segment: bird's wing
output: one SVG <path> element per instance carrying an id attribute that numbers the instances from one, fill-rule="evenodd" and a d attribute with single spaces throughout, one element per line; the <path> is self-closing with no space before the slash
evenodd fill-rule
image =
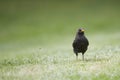
<path id="1" fill-rule="evenodd" d="M 89 43 L 88 39 L 84 36 L 83 38 L 85 39 L 83 39 L 86 45 L 87 45 L 88 47 Z"/>
<path id="2" fill-rule="evenodd" d="M 88 39 L 86 39 L 87 45 L 89 45 L 89 43 Z"/>
<path id="3" fill-rule="evenodd" d="M 74 49 L 77 45 L 77 41 L 75 39 L 72 45 Z"/>

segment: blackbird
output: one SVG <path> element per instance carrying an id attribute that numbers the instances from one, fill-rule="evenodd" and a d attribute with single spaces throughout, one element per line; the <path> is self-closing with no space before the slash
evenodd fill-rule
<path id="1" fill-rule="evenodd" d="M 88 47 L 89 43 L 88 39 L 85 37 L 84 30 L 85 29 L 82 28 L 78 29 L 78 30 L 76 34 L 75 40 L 73 42 L 72 47 L 73 45 L 73 50 L 76 55 L 76 59 L 78 59 L 78 53 L 82 53 L 82 59 L 84 62 L 84 54 L 86 51 Z"/>

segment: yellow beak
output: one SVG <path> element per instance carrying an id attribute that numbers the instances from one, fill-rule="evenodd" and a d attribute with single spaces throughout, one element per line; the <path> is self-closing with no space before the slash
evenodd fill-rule
<path id="1" fill-rule="evenodd" d="M 84 32 L 83 28 L 81 31 L 82 32 Z"/>

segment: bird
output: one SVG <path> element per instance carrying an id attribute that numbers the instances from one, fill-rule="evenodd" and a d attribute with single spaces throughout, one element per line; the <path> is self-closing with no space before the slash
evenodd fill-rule
<path id="1" fill-rule="evenodd" d="M 76 55 L 76 59 L 78 60 L 78 53 L 82 53 L 82 59 L 84 62 L 84 53 L 87 51 L 89 43 L 88 39 L 85 37 L 85 32 L 84 34 L 85 30 L 83 28 L 79 28 L 77 32 L 74 40 L 72 44 L 73 50 Z"/>

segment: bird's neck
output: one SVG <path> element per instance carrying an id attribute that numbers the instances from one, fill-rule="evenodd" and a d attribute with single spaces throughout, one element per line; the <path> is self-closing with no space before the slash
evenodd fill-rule
<path id="1" fill-rule="evenodd" d="M 77 33 L 81 36 L 83 36 L 85 34 L 83 33 Z"/>

